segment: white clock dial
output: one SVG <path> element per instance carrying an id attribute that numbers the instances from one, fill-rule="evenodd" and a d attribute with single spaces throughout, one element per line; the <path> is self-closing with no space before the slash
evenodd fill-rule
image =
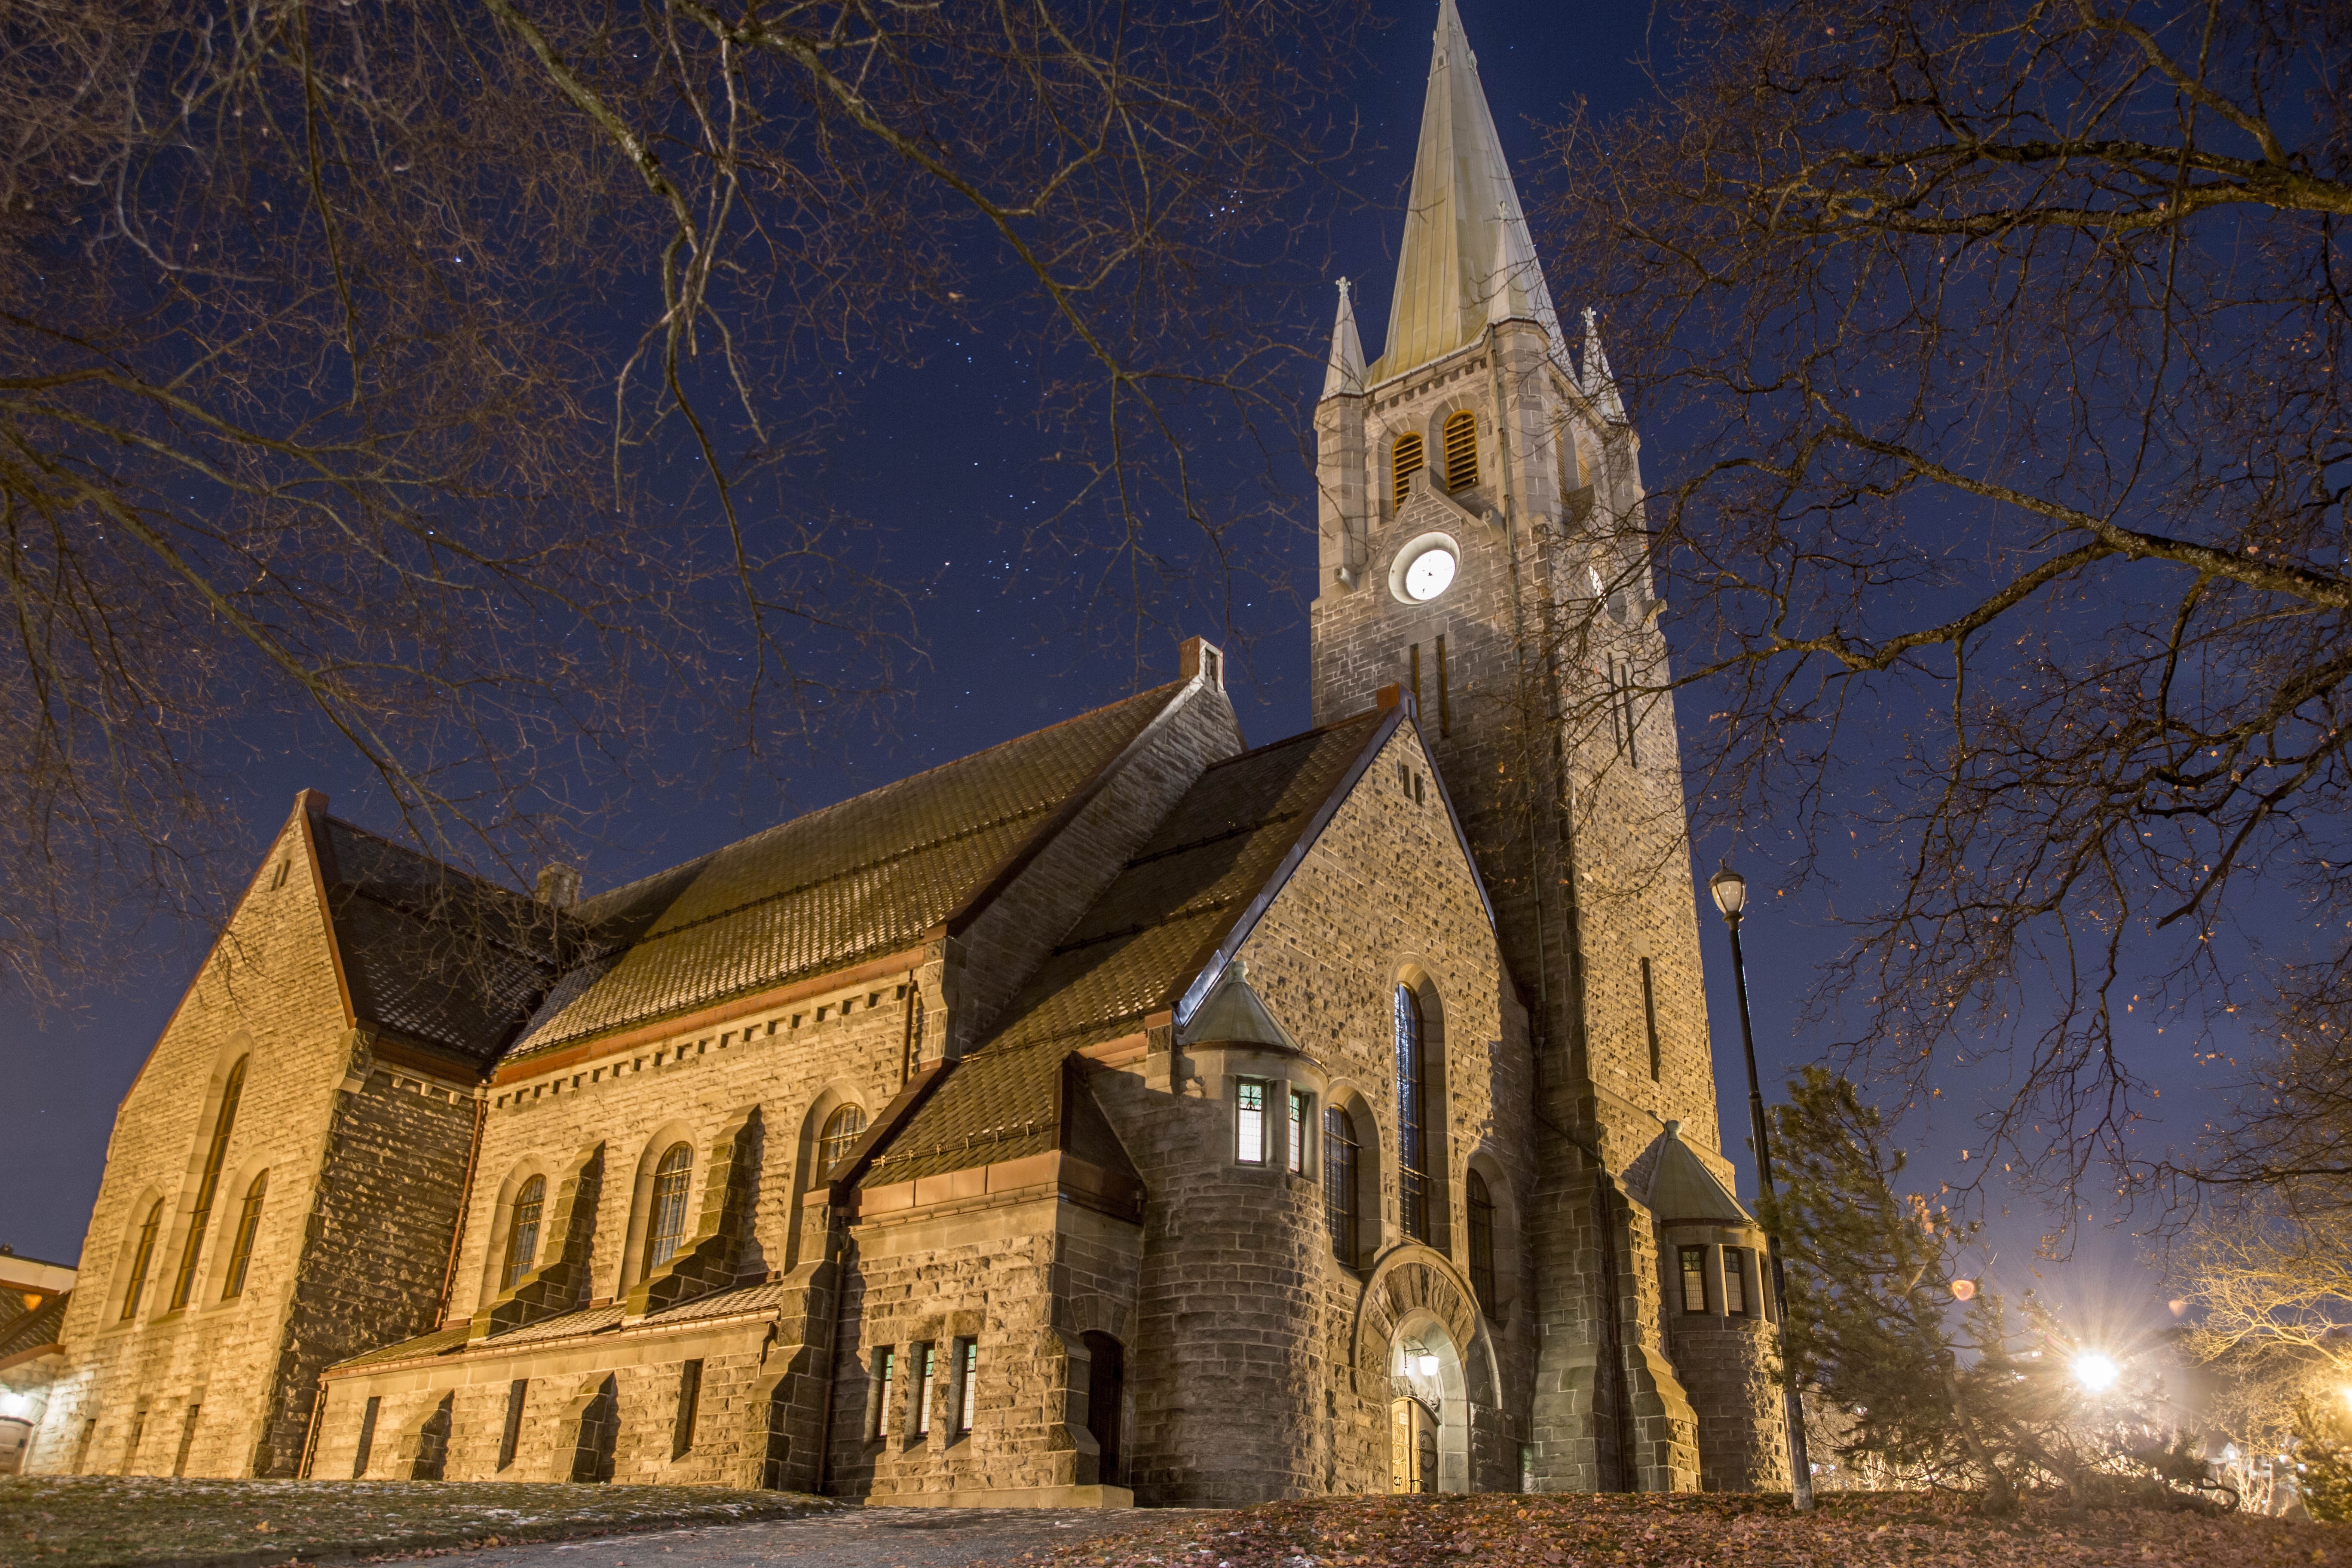
<path id="1" fill-rule="evenodd" d="M 1403 585 L 1409 597 L 1418 603 L 1433 599 L 1444 592 L 1454 577 L 1457 563 L 1452 552 L 1441 547 L 1433 547 L 1423 552 L 1407 564 L 1403 578 Z"/>

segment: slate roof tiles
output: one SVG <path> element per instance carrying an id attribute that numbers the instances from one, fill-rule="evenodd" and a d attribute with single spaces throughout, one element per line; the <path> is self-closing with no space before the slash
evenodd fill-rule
<path id="1" fill-rule="evenodd" d="M 1184 689 L 1181 683 L 1161 687 L 773 827 L 685 866 L 586 901 L 577 911 L 603 938 L 547 997 L 511 1054 L 520 1056 L 907 948 L 944 921 Z"/>

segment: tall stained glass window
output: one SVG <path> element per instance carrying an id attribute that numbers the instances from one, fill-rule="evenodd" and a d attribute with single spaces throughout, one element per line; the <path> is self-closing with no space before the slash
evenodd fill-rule
<path id="1" fill-rule="evenodd" d="M 1394 1017 L 1401 1224 L 1405 1233 L 1415 1240 L 1428 1241 L 1429 1180 L 1425 1173 L 1424 1100 L 1423 1021 L 1417 998 L 1410 986 L 1400 984 L 1395 989 Z"/>

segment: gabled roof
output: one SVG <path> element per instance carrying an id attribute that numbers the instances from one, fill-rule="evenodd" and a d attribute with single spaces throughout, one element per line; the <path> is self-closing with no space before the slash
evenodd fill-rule
<path id="1" fill-rule="evenodd" d="M 1066 805 L 1084 791 L 1194 684 L 1179 680 L 772 827 L 688 864 L 585 901 L 574 912 L 597 933 L 583 961 L 563 976 L 530 1021 L 514 1054 L 525 1055 L 914 946 L 990 886 L 999 871 L 1056 826 Z"/>
<path id="2" fill-rule="evenodd" d="M 1393 731 L 1402 710 L 1379 710 L 1228 759 L 1205 771 L 1084 917 L 1065 936 L 1000 1016 L 990 1043 L 1015 1047 L 1057 1040 L 1070 1049 L 1133 1031 L 1148 1015 L 1174 1008 L 1230 934 L 1270 896 L 1278 873 L 1310 841 L 1344 790 Z"/>
<path id="3" fill-rule="evenodd" d="M 479 1068 L 486 1068 L 530 1016 L 582 933 L 576 923 L 528 896 L 498 886 L 331 816 L 314 818 L 314 837 L 332 927 L 357 1021 L 446 1050 Z"/>
<path id="4" fill-rule="evenodd" d="M 1400 707 L 1376 710 L 1218 763 L 1202 774 L 1005 1009 L 988 1040 L 958 1064 L 858 1179 L 867 1188 L 1003 1163 L 1057 1149 L 1121 1174 L 1130 1170 L 1114 1132 L 1076 1075 L 1087 1069 L 1076 1050 L 1140 1029 L 1150 1016 L 1175 1011 L 1190 989 L 1232 973 L 1225 961 L 1405 716 Z"/>
<path id="5" fill-rule="evenodd" d="M 1756 1223 L 1737 1199 L 1679 1138 L 1680 1121 L 1668 1121 L 1656 1145 L 1645 1200 L 1656 1222 L 1662 1225 L 1697 1224 L 1750 1226 Z"/>
<path id="6" fill-rule="evenodd" d="M 1454 0 L 1441 0 L 1387 337 L 1381 357 L 1370 367 L 1364 384 L 1375 384 L 1429 363 L 1476 339 L 1490 321 L 1519 317 L 1542 322 L 1557 353 L 1565 349 L 1549 292 L 1527 235 L 1526 221 Z"/>

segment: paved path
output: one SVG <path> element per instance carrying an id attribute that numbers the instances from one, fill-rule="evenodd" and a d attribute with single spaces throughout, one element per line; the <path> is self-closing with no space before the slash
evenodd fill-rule
<path id="1" fill-rule="evenodd" d="M 879 1507 L 854 1509 L 782 1521 L 698 1527 L 576 1542 L 524 1544 L 436 1556 L 436 1563 L 475 1568 L 961 1568 L 1013 1563 L 1072 1541 L 1189 1519 L 1213 1520 L 1217 1510 L 963 1510 Z"/>

